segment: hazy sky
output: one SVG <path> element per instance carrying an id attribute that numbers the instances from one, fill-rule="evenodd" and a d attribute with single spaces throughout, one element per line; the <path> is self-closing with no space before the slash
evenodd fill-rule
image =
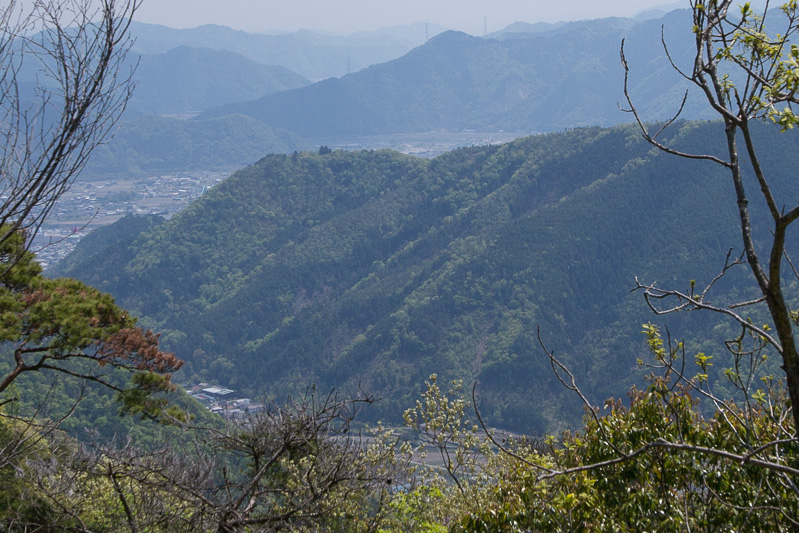
<path id="1" fill-rule="evenodd" d="M 674 0 L 381 0 L 144 0 L 135 19 L 145 22 L 161 24 L 178 28 L 188 28 L 210 23 L 223 25 L 252 32 L 275 30 L 311 29 L 343 34 L 417 22 L 428 22 L 478 35 L 483 34 L 484 16 L 489 33 L 516 21 L 527 22 L 573 20 L 613 16 L 631 16 L 641 10 L 662 5 L 674 5 Z M 682 4 L 688 7 L 688 0 L 683 0 Z"/>

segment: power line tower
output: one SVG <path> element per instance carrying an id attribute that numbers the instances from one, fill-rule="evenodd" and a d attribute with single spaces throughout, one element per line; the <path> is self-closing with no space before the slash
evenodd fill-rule
<path id="1" fill-rule="evenodd" d="M 487 31 L 487 18 L 488 17 L 484 16 L 484 37 L 486 37 L 488 32 Z"/>

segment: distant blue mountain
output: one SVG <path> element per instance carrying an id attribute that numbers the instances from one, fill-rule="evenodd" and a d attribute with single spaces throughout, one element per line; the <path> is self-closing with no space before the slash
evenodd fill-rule
<path id="1" fill-rule="evenodd" d="M 424 24 L 391 28 L 373 32 L 361 32 L 348 36 L 327 35 L 304 30 L 292 33 L 276 35 L 254 34 L 216 25 L 206 25 L 191 29 L 175 29 L 152 24 L 133 23 L 132 32 L 136 37 L 135 51 L 141 54 L 160 54 L 181 46 L 187 46 L 234 52 L 260 64 L 282 66 L 312 80 L 319 80 L 360 70 L 370 65 L 387 61 L 401 56 L 414 47 L 425 42 L 426 35 L 435 35 L 444 29 L 430 24 L 426 29 Z"/>
<path id="2" fill-rule="evenodd" d="M 668 118 L 678 107 L 687 84 L 670 66 L 660 40 L 662 26 L 674 60 L 690 68 L 692 35 L 689 11 L 674 11 L 661 19 L 640 22 L 630 19 L 610 18 L 541 27 L 532 32 L 518 26 L 497 35 L 498 39 L 484 39 L 457 32 L 444 32 L 400 58 L 340 78 L 325 80 L 307 87 L 265 96 L 254 101 L 225 105 L 202 114 L 204 118 L 232 113 L 247 115 L 272 126 L 295 132 L 302 137 L 365 135 L 462 129 L 524 131 L 551 131 L 591 125 L 611 125 L 631 120 L 618 106 L 623 101 L 623 71 L 619 58 L 620 41 L 626 38 L 631 90 L 645 119 L 656 120 Z M 686 118 L 703 118 L 701 100 L 689 98 L 685 111 Z"/>
<path id="3" fill-rule="evenodd" d="M 131 113 L 170 114 L 197 113 L 208 108 L 228 103 L 250 100 L 272 93 L 298 88 L 311 84 L 308 80 L 284 67 L 263 65 L 252 61 L 236 53 L 225 50 L 180 46 L 165 53 L 140 56 L 138 67 L 135 72 L 137 87 L 128 106 L 128 117 Z"/>

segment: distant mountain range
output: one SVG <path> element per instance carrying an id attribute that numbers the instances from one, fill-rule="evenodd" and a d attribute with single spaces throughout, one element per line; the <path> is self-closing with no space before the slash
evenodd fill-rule
<path id="1" fill-rule="evenodd" d="M 310 144 L 294 134 L 237 114 L 218 120 L 198 120 L 188 124 L 181 121 L 207 109 L 229 103 L 256 99 L 266 95 L 310 85 L 310 80 L 345 74 L 372 64 L 398 57 L 443 29 L 422 24 L 354 34 L 348 37 L 325 35 L 304 31 L 283 35 L 256 35 L 219 26 L 208 26 L 187 30 L 181 30 L 134 22 L 131 28 L 136 41 L 130 60 L 139 64 L 134 75 L 137 86 L 116 137 L 101 148 L 84 173 L 84 178 L 90 179 L 111 174 L 136 176 L 143 172 L 160 173 L 216 168 L 233 169 L 251 163 L 266 154 L 306 149 Z M 32 71 L 24 73 L 23 83 L 36 74 Z"/>
<path id="2" fill-rule="evenodd" d="M 420 24 L 389 28 L 373 32 L 361 32 L 348 36 L 329 35 L 306 31 L 275 35 L 255 34 L 215 25 L 206 25 L 191 29 L 175 29 L 157 25 L 133 22 L 131 32 L 136 38 L 134 52 L 147 55 L 162 54 L 181 46 L 230 51 L 261 65 L 281 66 L 312 80 L 319 80 L 358 71 L 373 64 L 388 61 L 401 56 L 414 47 L 423 44 L 428 36 L 431 37 L 446 29 L 435 25 Z"/>
<path id="3" fill-rule="evenodd" d="M 629 294 L 635 276 L 667 286 L 687 287 L 691 279 L 701 286 L 718 273 L 728 249 L 739 249 L 735 204 L 726 175 L 711 164 L 684 160 L 653 151 L 635 128 L 624 126 L 611 129 L 585 128 L 524 138 L 505 145 L 463 148 L 428 161 L 389 151 L 310 153 L 269 156 L 230 177 L 170 220 L 126 218 L 85 238 L 54 274 L 74 276 L 112 293 L 120 304 L 142 317 L 142 324 L 162 332 L 163 345 L 187 360 L 186 374 L 246 392 L 280 398 L 313 383 L 321 387 L 361 387 L 383 398 L 378 407 L 380 419 L 394 422 L 414 401 L 428 374 L 477 382 L 483 413 L 492 424 L 528 432 L 552 431 L 581 416 L 580 402 L 557 382 L 537 340 L 537 327 L 547 344 L 570 367 L 593 402 L 622 395 L 642 373 L 635 360 L 646 355 L 639 324 L 656 320 L 639 296 Z M 725 367 L 718 338 L 736 333 L 707 315 L 693 313 L 667 319 L 673 337 L 687 339 L 687 349 L 716 355 L 718 373 Z M 766 170 L 776 180 L 774 188 L 790 191 L 795 169 L 796 137 L 765 127 L 756 132 Z M 723 126 L 715 122 L 683 122 L 662 139 L 679 148 L 715 153 L 722 150 Z M 734 272 L 717 285 L 722 293 L 742 280 Z M 754 232 L 767 234 L 768 227 L 755 224 Z"/>
<path id="4" fill-rule="evenodd" d="M 127 117 L 140 114 L 163 115 L 196 114 L 208 108 L 222 104 L 254 99 L 273 93 L 307 86 L 312 82 L 284 67 L 259 64 L 231 51 L 180 46 L 164 53 L 139 56 L 135 76 L 137 86 L 127 110 Z"/>
<path id="5" fill-rule="evenodd" d="M 498 34 L 496 39 L 484 39 L 457 32 L 445 32 L 400 58 L 341 78 L 330 79 L 299 89 L 268 95 L 253 101 L 222 106 L 200 115 L 204 118 L 232 113 L 245 114 L 270 125 L 308 137 L 329 137 L 427 131 L 441 129 L 463 129 L 543 132 L 590 125 L 609 125 L 625 122 L 631 118 L 618 110 L 623 100 L 623 71 L 618 57 L 622 38 L 627 40 L 627 55 L 631 68 L 631 90 L 645 118 L 658 121 L 667 118 L 678 109 L 686 83 L 672 70 L 660 42 L 660 27 L 664 26 L 673 59 L 679 64 L 690 64 L 692 36 L 688 10 L 674 12 L 659 20 L 602 19 L 557 25 L 535 31 L 508 31 Z M 700 119 L 703 110 L 698 99 L 689 99 L 684 116 Z"/>
<path id="6" fill-rule="evenodd" d="M 149 155 L 145 136 L 125 131 L 129 127 L 142 133 L 151 119 L 155 131 L 164 131 L 165 121 L 151 114 L 179 115 L 203 110 L 192 125 L 174 125 L 175 135 L 188 129 L 211 141 L 204 144 L 208 160 L 250 163 L 266 154 L 301 149 L 313 142 L 335 146 L 363 136 L 441 131 L 545 132 L 592 125 L 607 126 L 631 120 L 619 107 L 624 107 L 623 72 L 619 59 L 620 41 L 626 40 L 626 53 L 630 68 L 630 90 L 645 120 L 665 120 L 676 110 L 689 84 L 672 70 L 661 44 L 661 27 L 674 62 L 689 66 L 693 39 L 688 10 L 676 10 L 659 19 L 640 20 L 616 18 L 554 24 L 515 24 L 487 39 L 456 32 L 441 33 L 401 57 L 338 78 L 332 77 L 312 84 L 282 68 L 259 65 L 237 52 L 269 49 L 280 55 L 276 42 L 304 44 L 285 54 L 308 53 L 324 62 L 317 52 L 334 53 L 375 40 L 394 42 L 412 29 L 342 38 L 301 32 L 285 36 L 256 36 L 219 27 L 178 30 L 137 24 L 140 51 L 154 52 L 179 44 L 167 52 L 141 56 L 139 92 L 131 103 L 131 117 L 139 115 L 135 126 L 122 125 L 118 139 L 109 144 L 102 168 L 120 174 L 138 169 L 128 155 L 138 152 L 154 172 L 175 171 L 199 165 L 199 159 Z M 253 140 L 231 151 L 226 138 L 240 138 L 244 130 L 243 115 L 261 124 L 253 133 Z M 690 118 L 710 117 L 697 95 L 690 94 L 682 116 Z M 256 138 L 267 129 L 285 140 L 294 135 L 292 143 L 262 142 Z M 213 117 L 234 116 L 225 123 L 234 128 L 228 134 Z M 200 42 L 214 49 L 189 47 Z M 96 173 L 100 167 L 93 165 L 86 174 Z"/>

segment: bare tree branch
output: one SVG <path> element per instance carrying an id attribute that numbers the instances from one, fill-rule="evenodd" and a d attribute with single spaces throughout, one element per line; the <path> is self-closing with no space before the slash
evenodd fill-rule
<path id="1" fill-rule="evenodd" d="M 0 244 L 19 231 L 25 232 L 30 243 L 60 196 L 66 191 L 85 165 L 93 150 L 109 138 L 131 95 L 134 85 L 126 59 L 132 40 L 129 31 L 130 20 L 139 6 L 139 0 L 50 0 L 46 2 L 23 3 L 12 0 L 6 7 L 0 7 L 0 100 Z"/>

